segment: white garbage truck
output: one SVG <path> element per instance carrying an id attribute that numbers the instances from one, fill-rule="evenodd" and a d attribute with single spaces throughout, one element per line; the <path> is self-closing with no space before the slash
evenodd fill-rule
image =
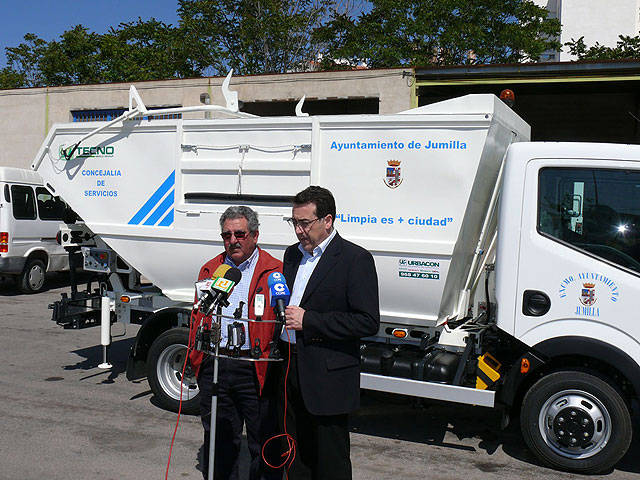
<path id="1" fill-rule="evenodd" d="M 57 323 L 76 328 L 97 324 L 107 301 L 112 321 L 141 324 L 127 363 L 128 379 L 147 377 L 155 395 L 165 408 L 176 409 L 182 388 L 187 410 L 196 408 L 198 389 L 191 372 L 182 373 L 195 280 L 201 264 L 223 250 L 218 218 L 229 205 L 245 204 L 260 213 L 260 245 L 279 258 L 296 237 L 287 223 L 294 194 L 312 184 L 330 188 L 337 201 L 336 227 L 342 236 L 367 248 L 374 256 L 379 278 L 381 325 L 377 336 L 362 340 L 361 388 L 493 408 L 519 416 L 524 439 L 535 455 L 553 468 L 586 473 L 608 470 L 626 454 L 632 438 L 631 404 L 640 391 L 640 325 L 632 299 L 640 294 L 640 146 L 529 142 L 530 127 L 494 95 L 471 95 L 390 115 L 304 116 L 300 103 L 295 117 L 260 118 L 238 112 L 236 96 L 226 88 L 227 107 L 204 106 L 153 112 L 181 114 L 186 118 L 152 120 L 137 92 L 131 89 L 129 111 L 109 123 L 58 124 L 52 127 L 32 166 L 53 192 L 62 197 L 83 221 L 61 226 L 61 241 L 80 265 L 96 274 L 98 281 L 52 305 Z M 204 118 L 186 119 L 197 108 L 205 110 Z"/>

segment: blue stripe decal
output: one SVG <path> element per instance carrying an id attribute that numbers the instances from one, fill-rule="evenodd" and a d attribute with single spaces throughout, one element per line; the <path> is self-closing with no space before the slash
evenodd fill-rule
<path id="1" fill-rule="evenodd" d="M 174 205 L 174 190 L 172 190 L 167 196 L 157 207 L 149 217 L 142 225 L 153 225 Z"/>
<path id="2" fill-rule="evenodd" d="M 174 209 L 172 208 L 158 225 L 159 226 L 169 226 L 173 223 L 174 219 Z"/>
<path id="3" fill-rule="evenodd" d="M 175 184 L 175 169 L 140 209 L 131 219 L 127 224 L 134 225 L 138 225 L 149 213 L 152 209 L 165 195 Z M 148 223 L 144 222 L 146 226 Z M 165 209 L 162 213 L 164 213 Z"/>

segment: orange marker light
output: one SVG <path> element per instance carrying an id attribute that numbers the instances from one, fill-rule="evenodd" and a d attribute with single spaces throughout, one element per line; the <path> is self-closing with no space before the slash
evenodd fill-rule
<path id="1" fill-rule="evenodd" d="M 528 359 L 526 358 L 522 358 L 521 362 L 520 373 L 524 374 L 528 373 L 528 372 L 530 368 L 530 363 Z"/>
<path id="2" fill-rule="evenodd" d="M 392 331 L 392 335 L 397 338 L 406 338 L 407 334 L 407 330 L 401 329 L 395 329 Z"/>
<path id="3" fill-rule="evenodd" d="M 131 300 L 129 296 L 121 296 L 120 299 L 121 302 L 124 303 L 130 303 L 130 299 Z"/>

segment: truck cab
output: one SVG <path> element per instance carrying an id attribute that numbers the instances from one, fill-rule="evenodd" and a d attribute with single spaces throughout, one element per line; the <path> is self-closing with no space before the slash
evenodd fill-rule
<path id="1" fill-rule="evenodd" d="M 535 371 L 524 383 L 521 414 L 522 430 L 530 447 L 553 465 L 560 468 L 593 467 L 622 455 L 631 440 L 630 403 L 640 390 L 640 327 L 634 315 L 634 300 L 640 293 L 640 146 L 562 143 L 523 143 L 510 146 L 507 155 L 499 221 L 496 272 L 497 327 L 525 345 L 541 364 L 528 367 Z"/>

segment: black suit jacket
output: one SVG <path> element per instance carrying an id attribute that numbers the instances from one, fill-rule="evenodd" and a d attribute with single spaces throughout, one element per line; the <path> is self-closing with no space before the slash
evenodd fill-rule
<path id="1" fill-rule="evenodd" d="M 299 306 L 305 310 L 302 331 L 296 331 L 298 366 L 303 400 L 308 411 L 315 415 L 334 415 L 347 413 L 359 407 L 360 338 L 377 334 L 380 322 L 377 272 L 372 256 L 366 249 L 342 239 L 337 233 L 323 253 L 310 278 Z M 293 286 L 302 254 L 296 244 L 289 247 L 284 254 L 283 271 L 288 285 Z"/>

